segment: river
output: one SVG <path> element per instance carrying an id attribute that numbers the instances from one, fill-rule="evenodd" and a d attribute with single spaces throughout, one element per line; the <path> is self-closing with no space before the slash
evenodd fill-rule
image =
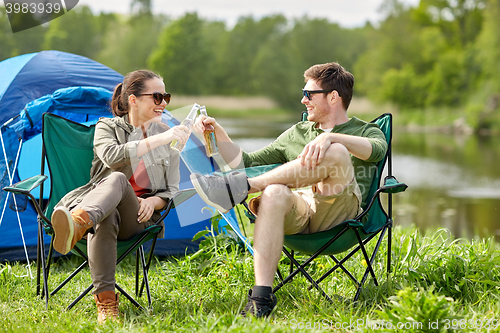
<path id="1" fill-rule="evenodd" d="M 414 225 L 423 231 L 447 228 L 453 236 L 471 239 L 476 236 L 483 237 L 493 236 L 500 240 L 500 171 L 500 138 L 496 137 L 458 136 L 440 133 L 410 133 L 396 130 L 393 137 L 393 172 L 399 181 L 404 182 L 409 186 L 408 191 L 394 196 L 394 220 L 396 225 L 410 226 Z M 246 151 L 253 151 L 266 145 L 292 124 L 289 123 L 271 123 L 258 120 L 217 119 L 236 143 Z"/>

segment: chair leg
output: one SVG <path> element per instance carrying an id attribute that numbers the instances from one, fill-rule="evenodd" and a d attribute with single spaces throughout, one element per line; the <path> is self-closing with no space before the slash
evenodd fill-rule
<path id="1" fill-rule="evenodd" d="M 148 277 L 148 271 L 145 260 L 143 245 L 139 249 L 141 262 L 143 269 L 143 280 L 146 290 L 146 292 L 148 300 L 148 304 L 151 311 L 152 311 L 152 302 Z"/>
<path id="2" fill-rule="evenodd" d="M 367 261 L 368 268 L 366 269 L 362 279 L 355 296 L 354 299 L 355 303 L 357 301 L 360 295 L 363 286 L 367 279 L 369 274 L 374 274 L 372 265 L 378 252 L 380 246 L 385 234 L 386 228 L 383 228 L 380 235 L 378 239 L 374 250 L 369 260 L 364 259 Z M 375 277 L 374 276 L 374 282 L 377 287 L 378 283 Z"/>
<path id="3" fill-rule="evenodd" d="M 139 293 L 139 257 L 140 253 L 139 249 L 137 249 L 136 254 L 136 265 L 135 283 L 135 293 L 137 297 Z"/>
<path id="4" fill-rule="evenodd" d="M 41 268 L 42 264 L 41 259 L 41 251 L 40 232 L 41 228 L 39 224 L 38 228 L 37 247 L 37 277 L 36 294 L 37 296 L 40 295 L 40 286 Z"/>
<path id="5" fill-rule="evenodd" d="M 71 249 L 78 253 L 84 260 L 84 262 L 76 269 L 58 286 L 51 292 L 51 296 L 55 295 L 55 294 L 75 276 L 88 265 L 88 259 L 87 255 L 76 246 Z M 53 247 L 53 244 L 51 244 L 51 247 Z"/>
<path id="6" fill-rule="evenodd" d="M 39 235 L 38 240 L 40 247 L 39 245 L 39 250 L 41 262 L 43 277 L 43 285 L 42 294 L 44 295 L 45 301 L 46 309 L 48 309 L 48 300 L 49 296 L 48 289 L 48 274 L 46 265 L 45 250 L 43 232 L 42 228 L 39 227 Z M 39 275 L 38 278 L 39 280 Z"/>
<path id="7" fill-rule="evenodd" d="M 364 258 L 367 263 L 369 271 L 375 281 L 375 284 L 378 285 L 375 274 L 372 267 L 370 263 L 370 259 L 369 258 L 362 240 L 361 239 L 358 229 L 354 229 L 355 233 L 361 248 Z"/>
<path id="8" fill-rule="evenodd" d="M 390 274 L 391 272 L 391 261 L 392 237 L 392 220 L 390 224 L 388 227 L 388 240 L 387 259 L 387 274 Z"/>
<path id="9" fill-rule="evenodd" d="M 314 280 L 304 269 L 314 258 L 314 256 L 305 261 L 301 266 L 290 253 L 284 247 L 283 251 L 285 254 L 292 262 L 292 263 L 298 268 L 294 271 L 273 289 L 273 294 L 277 291 L 285 284 L 291 281 L 294 276 L 300 271 L 310 282 L 327 300 L 333 303 L 332 300 Z"/>
<path id="10" fill-rule="evenodd" d="M 148 259 L 146 265 L 146 269 L 148 272 L 154 255 L 154 251 L 157 240 L 157 237 L 155 237 L 152 242 L 152 244 L 149 252 Z M 144 288 L 145 282 L 143 278 L 141 285 L 140 291 L 139 292 L 138 297 L 142 297 L 142 293 Z"/>
<path id="11" fill-rule="evenodd" d="M 47 257 L 44 256 L 45 260 L 45 264 L 46 276 L 47 281 L 48 281 L 50 273 L 50 270 L 53 254 L 54 247 L 53 249 L 54 241 L 54 237 L 52 237 L 51 240 Z M 45 246 L 43 246 L 43 251 L 45 251 Z M 42 294 L 44 291 L 43 290 L 42 288 Z"/>
<path id="12" fill-rule="evenodd" d="M 115 288 L 125 297 L 134 305 L 138 308 L 145 311 L 145 308 L 142 306 L 131 296 L 122 288 L 117 284 L 115 284 Z M 92 285 L 91 288 L 93 287 Z"/>
<path id="13" fill-rule="evenodd" d="M 279 267 L 277 267 L 276 272 L 276 274 L 281 282 L 283 281 L 283 277 L 280 271 Z"/>
<path id="14" fill-rule="evenodd" d="M 49 294 L 52 296 L 53 296 L 60 290 L 74 277 L 88 265 L 88 261 L 86 260 L 76 269 L 62 282 Z"/>
<path id="15" fill-rule="evenodd" d="M 84 297 L 90 292 L 93 287 L 93 284 L 92 284 L 80 294 L 67 308 L 66 310 L 68 311 L 69 310 L 76 304 Z"/>
<path id="16" fill-rule="evenodd" d="M 351 279 L 356 286 L 359 286 L 360 282 L 342 265 L 361 249 L 359 245 L 348 253 L 342 260 L 338 260 L 334 255 L 330 255 L 331 259 L 335 261 L 336 265 L 330 269 L 320 278 L 316 281 L 318 284 L 322 281 L 332 273 L 339 268 L 341 268 L 343 272 L 347 274 Z M 370 236 L 370 237 L 364 240 L 363 243 L 364 244 L 368 243 L 375 236 Z"/>

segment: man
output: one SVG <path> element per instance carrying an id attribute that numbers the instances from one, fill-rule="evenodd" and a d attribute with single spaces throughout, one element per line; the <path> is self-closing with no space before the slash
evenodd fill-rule
<path id="1" fill-rule="evenodd" d="M 254 263 L 255 285 L 249 292 L 248 303 L 242 314 L 250 313 L 258 317 L 269 315 L 277 303 L 276 297 L 272 292 L 274 277 L 281 254 L 285 234 L 312 233 L 328 230 L 345 220 L 353 218 L 361 212 L 378 162 L 385 156 L 387 145 L 384 135 L 376 124 L 367 123 L 354 117 L 347 117 L 347 110 L 352 99 L 354 76 L 337 63 L 327 63 L 312 66 L 304 72 L 305 85 L 301 102 L 307 107 L 308 121 L 299 122 L 279 136 L 273 143 L 253 153 L 246 153 L 233 143 L 225 131 L 212 117 L 199 117 L 195 127 L 199 133 L 208 125 L 213 125 L 218 139 L 220 152 L 225 161 L 233 168 L 244 163 L 244 167 L 281 163 L 282 165 L 257 177 L 247 179 L 244 173 L 233 171 L 227 176 L 204 176 L 192 173 L 191 179 L 197 191 L 206 203 L 224 212 L 245 200 L 248 194 L 263 191 L 260 196 L 250 201 L 250 208 L 256 215 L 254 235 Z"/>

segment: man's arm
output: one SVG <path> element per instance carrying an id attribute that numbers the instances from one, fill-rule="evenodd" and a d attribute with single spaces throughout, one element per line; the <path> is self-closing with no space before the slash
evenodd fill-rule
<path id="1" fill-rule="evenodd" d="M 352 135 L 337 133 L 326 133 L 331 136 L 332 143 L 336 142 L 344 145 L 348 149 L 349 153 L 362 160 L 366 160 L 369 159 L 372 153 L 372 145 L 368 139 L 369 138 Z"/>
<path id="2" fill-rule="evenodd" d="M 314 169 L 323 159 L 326 151 L 332 143 L 339 143 L 345 146 L 349 152 L 349 153 L 362 160 L 366 160 L 369 159 L 372 153 L 372 145 L 368 138 L 359 136 L 336 133 L 323 133 L 305 146 L 303 151 L 300 156 L 301 164 L 307 168 L 305 169 Z"/>

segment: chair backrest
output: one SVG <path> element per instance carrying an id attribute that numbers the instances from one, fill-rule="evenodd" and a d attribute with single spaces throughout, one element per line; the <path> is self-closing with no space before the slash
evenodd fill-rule
<path id="1" fill-rule="evenodd" d="M 386 113 L 370 122 L 377 124 L 385 135 L 388 147 L 385 157 L 377 163 L 377 172 L 374 176 L 367 198 L 372 198 L 375 193 L 380 186 L 383 171 L 387 161 L 389 158 L 391 153 L 392 131 L 392 116 L 390 113 Z M 378 196 L 374 202 L 368 215 L 368 219 L 364 225 L 364 231 L 367 233 L 371 233 L 376 231 L 383 227 L 387 223 L 388 217 L 381 204 Z"/>
<path id="2" fill-rule="evenodd" d="M 377 172 L 374 176 L 367 198 L 372 198 L 376 191 L 380 186 L 383 171 L 388 159 L 390 164 L 390 160 L 392 136 L 392 114 L 386 112 L 370 122 L 372 123 L 376 123 L 380 128 L 384 134 L 388 145 L 388 149 L 384 158 L 377 163 Z M 364 231 L 367 233 L 371 233 L 376 231 L 383 227 L 387 222 L 388 217 L 382 206 L 378 197 L 377 197 L 374 202 L 368 215 L 368 218 L 364 225 Z M 307 121 L 307 112 L 302 112 L 302 121 Z M 364 209 L 367 207 L 361 207 Z M 389 168 L 389 173 L 391 169 Z"/>
<path id="3" fill-rule="evenodd" d="M 388 145 L 388 149 L 384 158 L 377 163 L 377 172 L 374 176 L 367 198 L 372 198 L 376 191 L 380 186 L 382 175 L 386 162 L 389 158 L 391 153 L 392 131 L 392 114 L 388 113 L 385 113 L 370 122 L 372 123 L 376 123 L 380 128 L 384 134 Z M 364 231 L 367 233 L 371 233 L 376 231 L 383 227 L 387 222 L 388 217 L 381 205 L 379 198 L 377 197 L 368 215 L 368 217 L 364 225 Z M 307 112 L 302 112 L 302 120 L 307 121 Z M 364 209 L 367 207 L 361 207 Z"/>
<path id="4" fill-rule="evenodd" d="M 51 184 L 50 196 L 45 211 L 45 216 L 51 216 L 54 207 L 64 195 L 74 189 L 87 183 L 90 179 L 90 173 L 93 157 L 93 144 L 95 125 L 89 126 L 77 123 L 53 114 L 45 113 L 43 117 L 42 136 L 44 153 L 50 174 Z M 42 160 L 42 166 L 46 161 Z"/>
<path id="5" fill-rule="evenodd" d="M 352 220 L 343 222 L 331 229 L 313 234 L 309 234 L 285 235 L 284 244 L 289 247 L 297 251 L 304 253 L 313 254 L 322 246 L 327 242 L 338 235 Z M 370 199 L 379 187 L 382 177 L 382 173 L 387 160 L 390 163 L 392 133 L 392 114 L 383 114 L 371 122 L 377 123 L 384 134 L 388 144 L 388 149 L 384 158 L 377 163 L 377 172 L 374 176 L 369 192 L 368 199 Z M 369 210 L 367 219 L 363 220 L 363 227 L 360 233 L 361 239 L 365 239 L 375 232 L 384 227 L 389 222 L 389 217 L 383 208 L 378 197 L 377 197 Z M 335 254 L 343 252 L 349 249 L 358 243 L 357 237 L 352 229 L 345 232 L 322 253 L 325 254 Z"/>

